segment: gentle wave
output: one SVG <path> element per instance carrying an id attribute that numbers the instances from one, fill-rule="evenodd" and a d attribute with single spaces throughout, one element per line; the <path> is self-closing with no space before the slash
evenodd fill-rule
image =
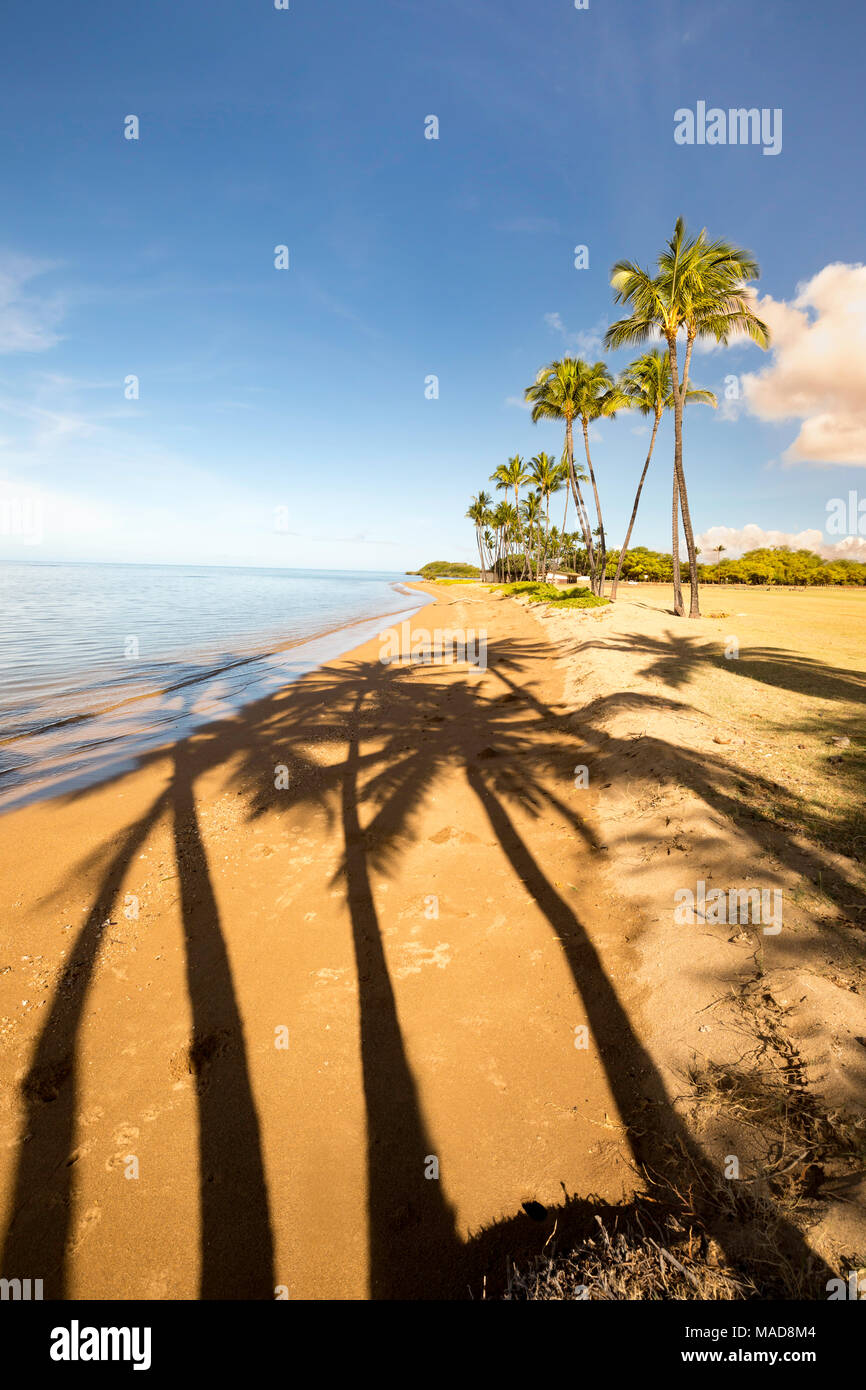
<path id="1" fill-rule="evenodd" d="M 0 805 L 7 807 L 35 795 L 52 795 L 112 774 L 145 750 L 274 691 L 306 671 L 373 636 L 382 620 L 417 609 L 427 600 L 394 575 L 342 572 L 212 569 L 157 566 L 20 564 L 0 566 L 0 726 Z"/>

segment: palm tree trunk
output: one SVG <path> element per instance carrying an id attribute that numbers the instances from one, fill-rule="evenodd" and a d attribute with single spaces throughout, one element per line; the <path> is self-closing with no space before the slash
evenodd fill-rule
<path id="1" fill-rule="evenodd" d="M 543 558 L 543 565 L 544 579 L 546 582 L 550 524 L 550 518 L 549 514 L 550 504 L 550 492 L 548 492 L 546 498 L 546 521 L 544 537 Z"/>
<path id="2" fill-rule="evenodd" d="M 699 583 L 697 565 L 697 552 L 693 533 L 682 459 L 682 427 L 680 433 L 680 447 L 678 464 L 680 499 L 688 555 L 690 586 L 690 618 L 700 618 Z M 687 398 L 690 364 L 694 342 L 694 334 L 690 333 L 688 338 L 680 396 L 683 408 Z"/>
<path id="3" fill-rule="evenodd" d="M 484 555 L 482 546 L 480 529 L 476 526 L 476 537 L 480 561 L 481 579 L 483 582 L 486 572 Z"/>
<path id="4" fill-rule="evenodd" d="M 611 602 L 615 601 L 618 585 L 637 513 L 642 489 L 651 459 L 662 412 L 656 409 L 655 420 L 648 452 L 637 489 L 631 516 L 624 543 L 619 558 L 615 575 L 612 584 L 610 595 Z"/>
<path id="5" fill-rule="evenodd" d="M 699 587 L 697 568 L 697 555 L 689 509 L 688 500 L 682 464 L 680 459 L 679 474 L 679 480 L 680 501 L 688 555 L 690 590 L 690 618 L 700 618 Z"/>
<path id="6" fill-rule="evenodd" d="M 690 618 L 700 617 L 697 565 L 697 556 L 690 514 L 682 460 L 682 436 L 683 410 L 688 384 L 688 376 L 694 338 L 692 334 L 688 337 L 682 384 L 679 379 L 676 340 L 675 336 L 668 339 L 671 366 L 672 386 L 674 395 L 675 437 L 674 467 L 688 555 L 690 586 Z M 680 592 L 678 607 L 676 603 L 676 584 L 679 573 L 675 569 L 675 609 L 680 617 L 685 613 Z"/>
<path id="7" fill-rule="evenodd" d="M 682 456 L 682 396 L 680 388 L 676 341 L 676 335 L 673 334 L 667 338 L 671 371 L 671 381 L 674 398 L 674 424 L 675 440 L 672 515 L 672 546 L 674 605 L 674 611 L 677 616 L 684 616 L 679 558 L 679 515 L 681 460 Z"/>
<path id="8" fill-rule="evenodd" d="M 674 596 L 674 613 L 678 616 L 684 616 L 684 608 L 682 594 L 679 553 L 679 488 L 677 471 L 674 465 L 673 477 L 672 524 L 672 573 Z"/>
<path id="9" fill-rule="evenodd" d="M 603 596 L 606 562 L 606 542 L 597 485 L 591 460 L 588 437 L 588 424 L 586 416 L 582 416 L 582 421 L 586 455 L 594 496 L 599 526 L 600 541 L 599 566 L 593 591 L 599 596 Z"/>
<path id="10" fill-rule="evenodd" d="M 566 418 L 566 440 L 569 475 L 579 521 L 584 538 L 591 574 L 594 567 L 595 559 L 591 531 L 582 495 L 576 476 L 573 459 L 573 442 L 572 423 L 571 418 Z"/>

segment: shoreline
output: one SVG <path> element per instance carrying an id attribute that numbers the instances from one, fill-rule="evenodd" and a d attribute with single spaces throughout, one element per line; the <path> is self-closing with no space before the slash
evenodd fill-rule
<path id="1" fill-rule="evenodd" d="M 253 678 L 248 687 L 241 687 L 229 702 L 224 692 L 217 697 L 224 712 L 230 702 L 238 713 L 266 690 L 275 691 L 337 656 L 349 654 L 355 647 L 343 645 L 343 636 L 355 638 L 354 628 L 365 630 L 359 646 L 369 639 L 370 627 L 402 616 L 412 617 L 431 600 L 425 596 L 419 605 L 358 618 L 297 639 L 291 639 L 237 655 L 236 660 L 213 666 L 178 681 L 131 694 L 90 711 L 83 711 L 0 738 L 0 749 L 49 740 L 63 730 L 92 733 L 84 748 L 93 749 L 103 742 L 119 744 L 108 766 L 78 770 L 82 749 L 75 741 L 69 749 L 48 747 L 38 775 L 31 779 L 14 766 L 0 772 L 0 815 L 29 802 L 61 793 L 48 789 L 48 779 L 60 777 L 63 790 L 83 789 L 124 770 L 131 769 L 140 753 L 178 741 L 211 717 L 207 708 L 195 715 L 189 710 L 179 714 L 171 738 L 166 738 L 166 729 L 159 727 L 160 710 L 154 709 L 150 726 L 124 727 L 119 735 L 104 723 L 148 702 L 156 707 L 179 691 L 193 688 L 209 701 L 208 686 L 234 672 L 249 672 Z M 280 662 L 289 654 L 298 663 L 295 669 Z M 400 582 L 399 590 L 406 594 L 417 586 Z"/>

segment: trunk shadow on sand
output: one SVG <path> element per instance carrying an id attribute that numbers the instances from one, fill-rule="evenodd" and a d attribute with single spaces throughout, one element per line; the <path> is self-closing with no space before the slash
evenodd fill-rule
<path id="1" fill-rule="evenodd" d="M 199 1141 L 200 1243 L 200 1298 L 274 1298 L 273 1248 L 258 1123 L 246 1061 L 242 1024 L 197 818 L 188 751 L 179 744 L 171 786 L 128 831 L 105 873 L 89 914 L 65 964 L 21 1090 L 23 1115 L 15 1181 L 0 1268 L 5 1278 L 43 1278 L 45 1298 L 62 1299 L 68 1296 L 68 1265 L 75 1248 L 74 1211 L 74 1153 L 79 1095 L 80 1033 L 105 934 L 126 873 L 161 816 L 171 814 L 179 882 L 188 990 L 194 1024 L 187 1065 L 195 1080 Z"/>
<path id="2" fill-rule="evenodd" d="M 121 884 L 134 858 L 166 807 L 162 797 L 128 831 L 107 869 L 86 920 L 77 937 L 62 970 L 28 1070 L 20 1086 L 23 1115 L 9 1220 L 0 1260 L 0 1271 L 5 1278 L 43 1278 L 45 1298 L 60 1299 L 66 1297 L 67 1277 L 66 1264 L 72 1232 L 76 1114 L 79 1101 L 79 1070 L 78 1039 L 102 943 Z"/>

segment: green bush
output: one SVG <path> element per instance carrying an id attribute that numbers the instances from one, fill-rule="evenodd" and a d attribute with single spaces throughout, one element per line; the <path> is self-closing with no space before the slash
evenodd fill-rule
<path id="1" fill-rule="evenodd" d="M 579 586 L 564 589 L 544 582 L 534 581 L 520 581 L 496 586 L 498 590 L 508 595 L 522 595 L 527 597 L 530 602 L 546 603 L 553 607 L 592 608 L 608 605 L 608 599 L 593 595 L 589 589 Z"/>
<path id="2" fill-rule="evenodd" d="M 609 598 L 594 595 L 585 587 L 564 592 L 554 598 L 547 600 L 550 606 L 556 608 L 563 608 L 568 607 L 584 609 L 609 606 Z"/>

